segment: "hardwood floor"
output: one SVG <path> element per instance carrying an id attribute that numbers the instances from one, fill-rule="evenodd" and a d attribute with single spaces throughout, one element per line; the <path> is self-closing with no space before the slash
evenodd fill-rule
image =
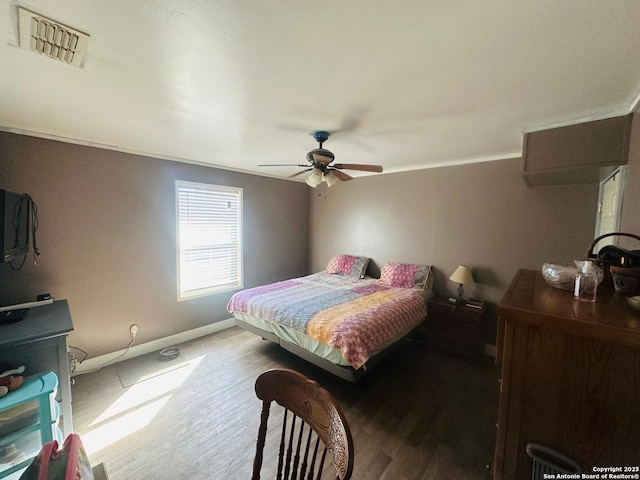
<path id="1" fill-rule="evenodd" d="M 250 479 L 261 405 L 253 390 L 255 379 L 263 370 L 278 367 L 293 368 L 322 384 L 340 402 L 351 428 L 355 447 L 354 480 L 384 479 L 393 480 L 484 480 L 488 478 L 486 466 L 492 462 L 497 412 L 497 370 L 488 356 L 484 365 L 471 365 L 460 359 L 428 350 L 425 344 L 409 341 L 366 376 L 362 383 L 354 385 L 337 378 L 301 360 L 277 346 L 236 327 L 183 344 L 181 357 L 175 363 L 158 361 L 154 368 L 168 370 L 124 389 L 117 372 L 126 367 L 148 375 L 150 366 L 134 359 L 88 374 L 77 376 L 72 389 L 75 432 L 80 433 L 93 465 L 104 461 L 111 480 L 136 479 Z"/>

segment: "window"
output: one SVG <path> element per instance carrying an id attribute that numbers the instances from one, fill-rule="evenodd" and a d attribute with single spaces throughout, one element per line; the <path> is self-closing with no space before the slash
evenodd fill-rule
<path id="1" fill-rule="evenodd" d="M 242 212 L 242 189 L 176 180 L 176 197 L 178 241 L 178 300 L 182 300 L 235 289 L 242 288 L 241 216 Z"/>

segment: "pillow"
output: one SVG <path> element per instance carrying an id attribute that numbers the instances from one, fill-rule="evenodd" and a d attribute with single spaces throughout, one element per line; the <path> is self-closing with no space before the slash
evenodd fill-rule
<path id="1" fill-rule="evenodd" d="M 431 265 L 421 264 L 406 264 L 393 262 L 389 262 L 382 267 L 380 278 L 378 282 L 382 284 L 394 287 L 411 288 L 426 289 L 430 289 L 432 284 L 431 275 Z"/>
<path id="2" fill-rule="evenodd" d="M 324 273 L 333 274 L 341 274 L 351 276 L 358 278 L 363 278 L 370 259 L 367 257 L 344 255 L 337 255 L 330 260 Z"/>

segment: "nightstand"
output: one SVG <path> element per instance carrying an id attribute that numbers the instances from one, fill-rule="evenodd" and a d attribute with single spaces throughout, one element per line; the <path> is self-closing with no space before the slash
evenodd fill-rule
<path id="1" fill-rule="evenodd" d="M 428 301 L 427 315 L 424 325 L 424 332 L 428 346 L 437 349 L 460 355 L 471 361 L 477 362 L 481 359 L 484 352 L 483 343 L 483 338 L 485 327 L 485 314 L 486 308 L 483 304 L 479 309 L 463 304 L 452 304 L 447 297 L 435 296 Z"/>

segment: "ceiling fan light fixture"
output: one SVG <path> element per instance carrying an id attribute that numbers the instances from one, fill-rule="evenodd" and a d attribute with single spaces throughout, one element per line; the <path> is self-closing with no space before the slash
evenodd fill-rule
<path id="1" fill-rule="evenodd" d="M 257 166 L 275 167 L 276 166 L 301 167 L 305 169 L 287 177 L 292 178 L 311 172 L 305 179 L 305 183 L 314 188 L 326 181 L 329 188 L 338 181 L 348 181 L 354 178 L 341 170 L 347 169 L 380 173 L 383 171 L 383 167 L 379 165 L 363 164 L 333 164 L 335 157 L 331 151 L 327 150 L 322 147 L 323 142 L 329 138 L 330 133 L 326 131 L 315 131 L 310 133 L 319 144 L 319 148 L 314 149 L 308 152 L 306 156 L 308 165 L 302 164 L 261 164 Z"/>
<path id="2" fill-rule="evenodd" d="M 321 184 L 323 180 L 323 176 L 319 169 L 314 169 L 314 171 L 305 179 L 305 183 L 314 188 Z"/>
<path id="3" fill-rule="evenodd" d="M 324 178 L 328 186 L 330 187 L 335 184 L 338 180 L 338 179 L 333 173 L 329 172 L 327 172 L 326 174 L 325 172 Z"/>
<path id="4" fill-rule="evenodd" d="M 332 162 L 335 158 L 334 154 L 328 150 L 320 148 L 319 149 L 315 149 L 311 151 L 307 154 L 307 160 L 311 163 L 320 163 L 326 165 Z"/>

